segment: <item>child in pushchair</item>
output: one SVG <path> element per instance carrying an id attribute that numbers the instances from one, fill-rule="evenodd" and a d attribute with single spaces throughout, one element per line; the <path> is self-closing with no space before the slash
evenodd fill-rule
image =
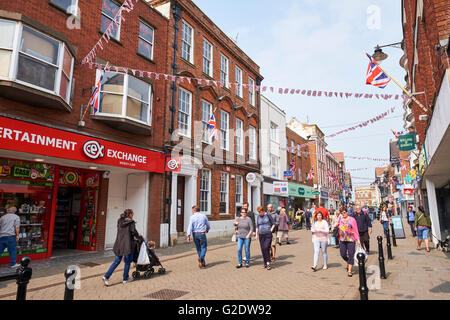
<path id="1" fill-rule="evenodd" d="M 135 244 L 134 260 L 136 269 L 132 274 L 133 279 L 137 279 L 141 277 L 140 271 L 144 273 L 143 277 L 146 279 L 151 277 L 156 270 L 152 267 L 159 266 L 161 267 L 157 270 L 159 274 L 164 274 L 166 270 L 163 267 L 158 257 L 155 252 L 156 243 L 152 241 L 147 242 L 142 236 Z M 145 251 L 141 252 L 145 247 Z"/>

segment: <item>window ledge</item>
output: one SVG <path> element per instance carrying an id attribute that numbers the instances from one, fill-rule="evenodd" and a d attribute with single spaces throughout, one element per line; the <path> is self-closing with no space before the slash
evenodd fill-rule
<path id="1" fill-rule="evenodd" d="M 27 86 L 10 80 L 0 80 L 0 96 L 16 101 L 32 105 L 38 107 L 60 110 L 61 111 L 70 112 L 73 110 L 71 106 L 59 96 L 49 93 L 33 88 Z"/>
<path id="2" fill-rule="evenodd" d="M 148 62 L 153 63 L 151 64 L 155 64 L 157 63 L 153 60 L 138 52 L 137 51 L 137 56 L 139 56 L 139 57 L 144 59 Z"/>
<path id="3" fill-rule="evenodd" d="M 182 57 L 180 57 L 180 60 L 189 66 L 195 69 L 197 69 L 197 66 L 188 61 Z"/>
<path id="4" fill-rule="evenodd" d="M 96 115 L 90 115 L 91 119 L 93 119 L 105 122 L 108 125 L 116 129 L 128 132 L 134 134 L 149 136 L 153 134 L 151 126 L 131 120 L 131 119 L 120 117 L 105 116 L 105 115 L 98 114 Z"/>
<path id="5" fill-rule="evenodd" d="M 120 40 L 115 39 L 112 35 L 108 41 L 111 41 L 123 47 L 123 45 L 120 41 Z M 100 30 L 97 32 L 102 36 L 105 34 Z"/>
<path id="6" fill-rule="evenodd" d="M 241 100 L 241 101 L 245 103 L 245 99 L 244 98 L 239 96 L 240 95 L 235 95 L 236 97 L 237 98 Z"/>

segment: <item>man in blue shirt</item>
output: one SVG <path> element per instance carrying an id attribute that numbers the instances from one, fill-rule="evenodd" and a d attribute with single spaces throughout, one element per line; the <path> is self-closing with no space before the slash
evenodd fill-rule
<path id="1" fill-rule="evenodd" d="M 407 216 L 408 220 L 408 224 L 410 225 L 413 237 L 416 237 L 416 233 L 414 224 L 415 220 L 415 210 L 414 212 L 412 205 L 408 206 Z"/>
<path id="2" fill-rule="evenodd" d="M 199 268 L 206 268 L 205 257 L 207 249 L 207 242 L 206 233 L 208 233 L 210 229 L 210 225 L 208 219 L 205 215 L 200 213 L 200 208 L 197 206 L 193 206 L 192 209 L 192 216 L 191 216 L 187 232 L 187 239 L 190 244 L 192 234 L 194 242 L 195 243 L 198 255 L 199 256 L 198 261 Z"/>

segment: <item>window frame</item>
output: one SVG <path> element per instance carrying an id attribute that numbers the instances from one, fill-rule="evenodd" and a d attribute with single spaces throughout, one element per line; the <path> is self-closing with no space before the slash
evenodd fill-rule
<path id="1" fill-rule="evenodd" d="M 249 158 L 253 160 L 257 160 L 257 156 L 256 147 L 257 143 L 256 138 L 257 140 L 256 133 L 256 127 L 255 127 L 251 125 L 249 127 Z M 253 144 L 252 142 L 253 139 Z"/>
<path id="2" fill-rule="evenodd" d="M 122 111 L 121 115 L 110 113 L 105 113 L 100 111 L 95 114 L 98 115 L 114 118 L 121 118 L 133 121 L 151 127 L 152 121 L 153 95 L 153 86 L 150 84 L 128 74 L 123 72 L 107 71 L 115 74 L 123 74 L 124 76 L 123 87 L 124 89 L 122 93 L 115 92 L 102 90 L 102 85 L 100 89 L 100 94 L 105 93 L 112 95 L 122 95 Z M 128 95 L 129 83 L 129 76 L 145 83 L 149 86 L 149 95 L 147 115 L 148 123 L 138 119 L 131 117 L 127 116 L 128 98 L 145 103 L 147 102 Z M 97 70 L 95 84 L 100 80 L 101 70 Z M 103 109 L 102 108 L 102 104 L 101 102 L 99 110 Z"/>
<path id="3" fill-rule="evenodd" d="M 221 68 L 220 81 L 223 82 L 225 87 L 228 88 L 230 87 L 229 74 L 229 58 L 225 55 L 221 53 Z M 223 62 L 226 61 L 226 69 L 224 72 L 223 67 L 224 66 Z M 223 81 L 222 76 L 223 75 L 225 75 L 225 81 Z"/>
<path id="4" fill-rule="evenodd" d="M 245 149 L 244 146 L 244 136 L 243 131 L 244 121 L 238 118 L 236 118 L 235 138 L 236 154 L 243 156 L 244 154 Z M 240 128 L 238 131 L 238 123 L 240 123 Z M 238 145 L 238 141 L 239 139 L 239 143 Z M 238 148 L 239 145 L 239 150 Z"/>
<path id="5" fill-rule="evenodd" d="M 183 19 L 182 18 L 181 31 L 181 43 L 180 54 L 181 58 L 187 61 L 192 64 L 194 64 L 194 42 L 195 44 L 194 37 L 195 33 L 193 27 Z M 184 40 L 183 35 L 185 31 L 184 25 L 191 29 L 191 43 L 186 43 L 188 42 Z M 183 43 L 187 44 L 189 47 L 189 53 L 188 51 L 189 56 L 188 59 L 185 57 L 183 57 Z"/>
<path id="6" fill-rule="evenodd" d="M 277 126 L 274 122 L 270 122 L 270 138 L 272 142 L 279 143 L 278 136 L 278 124 Z"/>
<path id="7" fill-rule="evenodd" d="M 200 212 L 206 215 L 211 215 L 211 175 L 212 173 L 210 169 L 201 169 L 200 172 L 200 183 L 199 190 L 200 202 L 199 200 L 200 206 Z M 203 178 L 204 176 L 203 175 L 206 171 L 207 173 L 207 180 L 208 178 L 207 184 L 207 188 L 209 189 L 202 189 Z M 202 200 L 202 192 L 206 192 L 207 194 L 207 198 L 206 200 Z M 206 203 L 207 207 L 206 211 L 202 210 L 202 203 Z"/>
<path id="8" fill-rule="evenodd" d="M 101 16 L 105 16 L 106 18 L 110 20 L 110 23 L 114 23 L 114 17 L 111 17 L 103 12 L 103 1 L 108 1 L 118 6 L 120 11 L 121 5 L 111 0 L 102 0 L 102 7 Z M 119 18 L 118 21 L 116 21 L 118 25 L 117 28 L 117 39 L 111 32 L 110 37 L 118 41 L 120 41 L 122 19 Z M 104 33 L 107 30 L 102 30 L 102 28 L 100 26 L 100 31 Z"/>
<path id="9" fill-rule="evenodd" d="M 237 97 L 243 98 L 243 72 L 241 68 L 236 65 L 235 68 L 235 81 L 238 85 L 239 84 L 236 88 L 235 93 Z M 239 79 L 238 77 L 239 75 Z"/>
<path id="10" fill-rule="evenodd" d="M 219 213 L 220 215 L 224 215 L 229 214 L 229 202 L 230 204 L 229 197 L 230 193 L 229 186 L 230 188 L 229 181 L 230 177 L 229 173 L 225 172 L 221 172 L 220 182 L 220 186 L 219 205 Z M 220 205 L 222 198 L 222 194 L 223 194 L 226 193 L 226 212 L 220 212 Z M 224 181 L 222 180 L 225 175 L 226 179 L 226 191 L 223 191 L 222 186 L 223 188 L 223 183 Z"/>
<path id="11" fill-rule="evenodd" d="M 214 63 L 213 65 L 214 48 L 212 43 L 205 38 L 203 38 L 203 46 L 202 50 L 203 64 L 203 73 L 207 74 L 208 76 L 213 77 L 213 73 L 214 73 L 213 69 Z M 205 57 L 205 44 L 210 46 L 210 57 Z M 209 72 L 205 72 L 205 60 L 209 62 Z"/>
<path id="12" fill-rule="evenodd" d="M 271 177 L 277 179 L 279 179 L 280 174 L 279 169 L 279 164 L 280 158 L 275 155 L 271 154 L 270 164 L 271 170 Z M 274 168 L 276 172 L 276 175 L 274 175 Z M 272 161 L 275 159 L 277 161 Z"/>
<path id="13" fill-rule="evenodd" d="M 61 98 L 67 105 L 72 105 L 72 88 L 74 79 L 73 74 L 75 59 L 65 42 L 57 39 L 33 27 L 23 23 L 24 22 L 0 18 L 0 20 L 14 25 L 12 41 L 12 48 L 0 47 L 0 51 L 6 51 L 10 52 L 10 57 L 8 75 L 6 76 L 0 76 L 0 79 L 14 82 Z M 20 56 L 42 63 L 51 67 L 56 68 L 55 73 L 55 77 L 53 85 L 53 90 L 48 89 L 24 80 L 18 79 L 17 75 L 19 68 L 19 60 Z M 25 27 L 45 38 L 58 43 L 58 50 L 55 64 L 25 52 L 21 50 L 23 31 Z M 64 55 L 66 49 L 71 59 L 69 80 L 66 90 L 66 98 L 63 98 L 60 93 L 61 85 L 61 79 L 63 71 Z"/>
<path id="14" fill-rule="evenodd" d="M 187 134 L 180 132 L 179 121 L 179 115 L 178 115 L 177 116 L 177 130 L 179 135 L 184 136 L 188 138 L 191 138 L 192 132 L 192 105 L 193 93 L 181 87 L 179 89 L 178 102 L 178 106 L 177 113 L 179 114 L 180 110 L 180 101 L 181 103 L 180 95 L 182 91 L 183 91 L 188 94 L 189 94 L 189 113 L 188 115 L 189 117 L 187 125 L 188 125 L 187 132 Z M 183 112 L 183 113 L 187 114 L 184 112 Z"/>
<path id="15" fill-rule="evenodd" d="M 213 112 L 213 104 L 208 101 L 204 99 L 201 100 L 202 120 L 202 130 L 203 134 L 201 138 L 203 143 L 212 144 L 212 140 L 209 135 L 209 133 L 207 129 L 207 125 L 208 125 L 210 119 Z M 209 110 L 208 115 L 205 119 L 204 117 L 204 104 L 206 104 L 209 106 Z M 204 138 L 206 134 L 207 140 L 204 139 Z M 205 120 L 206 118 L 206 122 Z"/>
<path id="16" fill-rule="evenodd" d="M 151 43 L 146 39 L 142 37 L 141 38 L 140 28 L 139 31 L 138 42 L 139 40 L 139 39 L 151 45 L 152 50 L 151 51 L 151 57 L 148 57 L 144 54 L 140 52 L 139 53 L 139 41 L 138 43 L 138 53 L 142 55 L 151 60 L 154 60 L 154 51 L 155 35 L 155 31 L 154 27 L 151 26 L 142 20 L 140 18 L 139 22 L 141 25 L 141 23 L 152 30 L 152 43 Z"/>
<path id="17" fill-rule="evenodd" d="M 249 82 L 249 103 L 251 106 L 255 106 L 256 102 L 255 104 L 255 80 L 253 78 L 249 77 L 248 76 Z"/>
<path id="18" fill-rule="evenodd" d="M 71 5 L 67 8 L 65 8 L 58 4 L 53 1 L 55 0 L 50 0 L 50 3 L 56 7 L 63 10 L 68 14 L 78 17 L 79 15 L 78 4 L 78 0 L 71 0 Z M 76 8 L 76 12 L 72 12 L 68 10 L 72 7 L 72 8 L 74 7 Z"/>
<path id="19" fill-rule="evenodd" d="M 220 146 L 221 150 L 229 151 L 230 144 L 229 135 L 230 115 L 227 111 L 221 110 L 220 127 Z M 226 115 L 226 120 L 227 118 L 226 124 L 226 128 L 223 128 L 224 115 Z M 224 145 L 224 141 L 225 143 L 225 148 Z"/>
<path id="20" fill-rule="evenodd" d="M 244 192 L 243 194 L 244 187 L 244 183 L 243 176 L 239 175 L 236 175 L 235 184 L 236 182 L 236 187 L 235 191 L 236 197 L 235 203 L 236 207 L 240 206 L 241 208 L 243 204 L 243 198 Z M 238 184 L 240 187 L 240 192 L 238 192 Z M 240 200 L 239 202 L 237 198 L 239 194 Z M 239 185 L 238 183 L 239 180 Z"/>

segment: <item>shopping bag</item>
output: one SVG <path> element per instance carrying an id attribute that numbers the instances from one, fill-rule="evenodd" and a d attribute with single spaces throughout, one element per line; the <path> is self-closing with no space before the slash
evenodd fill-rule
<path id="1" fill-rule="evenodd" d="M 364 249 L 363 250 L 362 246 L 357 246 L 357 249 L 355 250 L 354 261 L 354 265 L 356 266 L 358 265 L 358 261 L 357 256 L 359 253 L 363 253 L 365 257 L 365 262 L 367 262 L 368 256 Z"/>
<path id="2" fill-rule="evenodd" d="M 233 234 L 231 241 L 234 242 L 238 241 L 237 240 L 237 238 L 236 234 Z"/>
<path id="3" fill-rule="evenodd" d="M 336 244 L 336 238 L 334 236 L 330 236 L 329 239 L 329 245 L 335 246 Z"/>
<path id="4" fill-rule="evenodd" d="M 144 242 L 143 242 L 141 246 L 140 251 L 137 262 L 138 265 L 145 265 L 150 264 L 149 257 L 148 255 L 146 246 Z"/>

